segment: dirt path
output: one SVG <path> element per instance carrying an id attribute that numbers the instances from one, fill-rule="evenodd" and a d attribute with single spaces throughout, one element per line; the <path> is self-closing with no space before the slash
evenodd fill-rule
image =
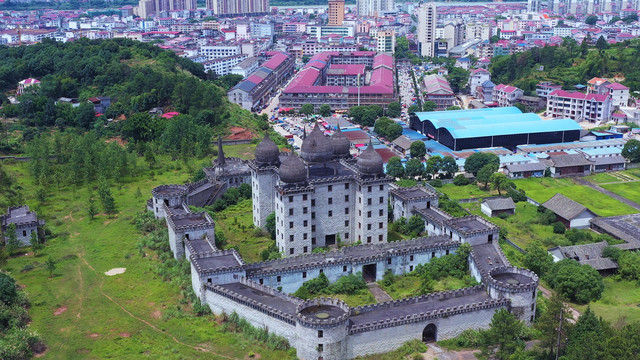
<path id="1" fill-rule="evenodd" d="M 581 178 L 576 178 L 575 181 L 580 184 L 587 186 L 599 192 L 608 196 L 624 203 L 640 211 L 640 204 L 637 203 L 616 194 L 599 186 Z"/>
<path id="2" fill-rule="evenodd" d="M 103 274 L 97 273 L 95 269 L 86 261 L 82 254 L 78 253 L 78 257 L 83 261 L 83 263 L 100 277 L 100 281 L 99 290 L 101 294 L 118 307 L 128 315 L 133 318 L 141 322 L 151 329 L 156 332 L 161 333 L 171 338 L 175 343 L 191 348 L 195 350 L 212 354 L 221 358 L 228 359 L 236 359 L 231 357 L 218 353 L 212 351 L 208 349 L 202 347 L 190 345 L 183 342 L 176 338 L 175 336 L 164 330 L 160 329 L 146 320 L 135 315 L 119 303 L 112 297 L 103 291 L 104 279 Z"/>
<path id="3" fill-rule="evenodd" d="M 388 295 L 382 288 L 381 289 L 377 283 L 368 283 L 367 285 L 368 289 L 374 297 L 378 303 L 383 302 L 391 301 L 393 300 L 390 295 Z"/>
<path id="4" fill-rule="evenodd" d="M 440 347 L 435 344 L 428 344 L 428 351 L 424 355 L 424 359 L 429 360 L 475 360 L 476 358 L 475 354 L 480 352 L 480 350 L 467 350 L 451 351 L 444 349 Z"/>

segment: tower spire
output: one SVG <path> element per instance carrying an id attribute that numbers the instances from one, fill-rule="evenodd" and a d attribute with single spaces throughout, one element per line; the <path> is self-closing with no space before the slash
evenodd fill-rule
<path id="1" fill-rule="evenodd" d="M 220 166 L 225 165 L 225 158 L 223 150 L 222 141 L 221 135 L 219 135 L 218 140 L 218 154 L 217 165 Z"/>

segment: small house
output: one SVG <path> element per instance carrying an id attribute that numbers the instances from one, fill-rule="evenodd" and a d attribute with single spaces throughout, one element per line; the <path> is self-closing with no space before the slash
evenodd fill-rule
<path id="1" fill-rule="evenodd" d="M 488 216 L 493 217 L 501 214 L 514 215 L 516 206 L 511 197 L 505 197 L 503 198 L 493 198 L 484 200 L 481 204 L 481 211 Z"/>
<path id="2" fill-rule="evenodd" d="M 22 246 L 29 246 L 32 232 L 38 233 L 38 227 L 44 225 L 44 220 L 38 220 L 36 213 L 31 211 L 27 205 L 15 207 L 9 207 L 6 214 L 0 216 L 0 225 L 4 234 L 8 238 L 7 230 L 9 229 L 10 224 L 15 224 L 15 232 L 18 240 Z"/>
<path id="3" fill-rule="evenodd" d="M 568 228 L 590 228 L 590 220 L 596 217 L 597 215 L 584 206 L 570 199 L 559 193 L 558 193 L 541 205 L 543 206 L 556 214 L 557 221 L 561 222 Z"/>

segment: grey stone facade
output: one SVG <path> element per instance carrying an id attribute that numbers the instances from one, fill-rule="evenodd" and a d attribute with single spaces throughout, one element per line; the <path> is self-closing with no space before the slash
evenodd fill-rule
<path id="1" fill-rule="evenodd" d="M 4 240 L 8 239 L 7 231 L 10 224 L 15 224 L 16 227 L 15 232 L 17 239 L 21 246 L 30 246 L 32 233 L 34 232 L 38 235 L 38 227 L 45 224 L 44 220 L 39 220 L 35 212 L 31 212 L 27 204 L 22 206 L 12 207 L 7 208 L 7 214 L 0 215 L 0 225 L 5 236 Z"/>

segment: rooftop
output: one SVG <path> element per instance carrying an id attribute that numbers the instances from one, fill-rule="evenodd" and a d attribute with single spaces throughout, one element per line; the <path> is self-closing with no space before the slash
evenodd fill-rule
<path id="1" fill-rule="evenodd" d="M 567 197 L 557 192 L 554 196 L 544 203 L 542 205 L 546 208 L 552 211 L 559 216 L 567 220 L 571 220 L 580 215 L 583 211 L 588 210 L 586 207 Z"/>

